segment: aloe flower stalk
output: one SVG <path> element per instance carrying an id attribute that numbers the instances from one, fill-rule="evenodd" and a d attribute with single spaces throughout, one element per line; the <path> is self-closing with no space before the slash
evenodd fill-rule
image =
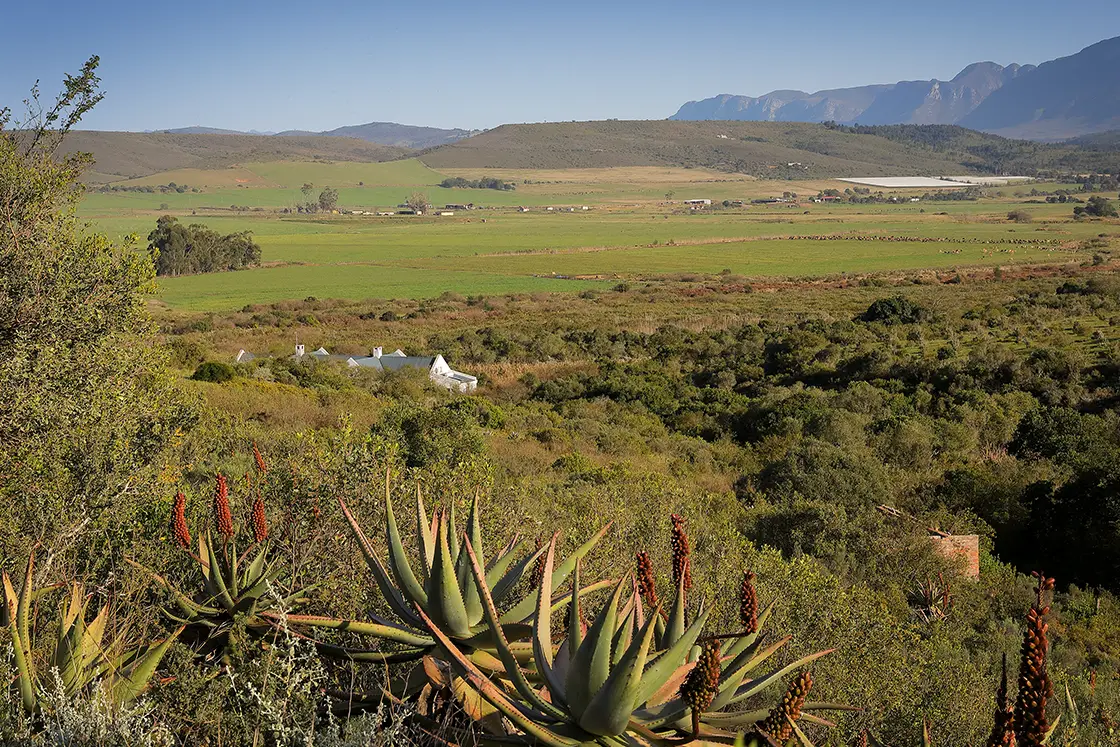
<path id="1" fill-rule="evenodd" d="M 1027 624 L 1021 649 L 1018 689 L 1014 710 L 1014 728 L 1016 741 L 1019 747 L 1040 747 L 1045 743 L 1049 727 L 1046 712 L 1047 703 L 1054 691 L 1047 671 L 1048 639 L 1048 626 L 1044 619 L 1051 609 L 1043 603 L 1045 595 L 1054 588 L 1054 580 L 1035 571 L 1034 576 L 1038 579 L 1037 596 L 1028 613 Z"/>
<path id="2" fill-rule="evenodd" d="M 743 578 L 740 585 L 740 620 L 744 633 L 750 634 L 758 632 L 758 599 L 754 584 L 755 574 L 749 570 L 744 572 Z"/>
<path id="3" fill-rule="evenodd" d="M 796 722 L 800 716 L 807 696 L 813 684 L 811 673 L 803 670 L 791 683 L 779 704 L 774 707 L 760 726 L 761 730 L 772 737 L 779 744 L 785 744 L 793 735 L 793 729 L 792 722 Z"/>
<path id="4" fill-rule="evenodd" d="M 186 498 L 182 491 L 176 493 L 172 514 L 172 533 L 175 541 L 178 546 L 184 549 L 189 550 L 192 544 L 192 539 L 185 516 Z"/>
<path id="5" fill-rule="evenodd" d="M 216 491 L 213 506 L 215 523 L 218 533 L 228 540 L 232 538 L 234 530 L 228 495 L 228 484 L 225 476 L 219 473 L 217 477 Z"/>

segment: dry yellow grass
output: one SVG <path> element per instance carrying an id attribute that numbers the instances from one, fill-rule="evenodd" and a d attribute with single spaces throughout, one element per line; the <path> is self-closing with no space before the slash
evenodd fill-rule
<path id="1" fill-rule="evenodd" d="M 609 168 L 535 169 L 447 168 L 439 170 L 444 174 L 472 179 L 489 177 L 519 182 L 523 180 L 587 184 L 597 183 L 622 184 L 696 183 L 701 182 L 753 181 L 754 177 L 743 174 L 737 174 L 699 168 L 691 169 L 675 167 L 632 166 Z"/>
<path id="2" fill-rule="evenodd" d="M 246 167 L 228 167 L 230 168 L 212 169 L 184 168 L 161 172 L 147 176 L 123 181 L 114 182 L 114 186 L 153 186 L 164 185 L 170 182 L 204 188 L 225 188 L 242 186 L 249 187 L 273 187 L 277 186 Z"/>

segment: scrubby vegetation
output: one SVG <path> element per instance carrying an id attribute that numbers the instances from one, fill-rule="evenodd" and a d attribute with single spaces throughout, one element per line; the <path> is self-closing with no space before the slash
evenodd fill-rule
<path id="1" fill-rule="evenodd" d="M 148 317 L 144 299 L 155 270 L 146 252 L 83 233 L 72 216 L 83 159 L 57 160 L 54 139 L 97 101 L 94 59 L 43 119 L 15 128 L 39 134 L 30 142 L 0 130 L 0 558 L 3 568 L 1 742 L 21 744 L 399 745 L 495 738 L 533 744 L 712 741 L 920 744 L 926 722 L 936 744 L 1043 744 L 1111 744 L 1120 718 L 1120 537 L 1117 510 L 1120 283 L 1105 261 L 1058 277 L 968 277 L 951 284 L 873 279 L 862 285 L 749 293 L 732 277 L 674 288 L 637 284 L 579 297 L 457 297 L 365 304 L 310 299 L 222 314 Z M 409 352 L 438 351 L 485 382 L 478 395 L 455 396 L 410 373 L 386 375 L 275 356 L 232 365 L 229 348 L 288 345 L 293 334 L 337 348 L 396 338 Z M 930 540 L 945 533 L 980 535 L 978 578 Z"/>

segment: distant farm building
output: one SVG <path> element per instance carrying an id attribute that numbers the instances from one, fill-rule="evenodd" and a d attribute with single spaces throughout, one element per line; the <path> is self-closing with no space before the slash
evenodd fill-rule
<path id="1" fill-rule="evenodd" d="M 692 206 L 709 206 L 713 203 L 711 199 L 691 199 L 683 201 L 686 204 Z"/>
<path id="2" fill-rule="evenodd" d="M 380 371 L 396 371 L 404 369 L 413 369 L 426 370 L 431 381 L 450 390 L 464 393 L 474 391 L 478 383 L 477 377 L 451 369 L 441 354 L 433 356 L 408 356 L 400 349 L 388 354 L 383 354 L 383 347 L 375 347 L 369 356 L 353 356 L 341 354 L 331 354 L 323 347 L 307 353 L 304 345 L 297 344 L 292 358 L 296 360 L 316 360 L 322 362 L 332 361 L 345 364 L 352 368 L 369 368 Z M 241 349 L 234 361 L 240 363 L 248 362 L 258 356 Z"/>

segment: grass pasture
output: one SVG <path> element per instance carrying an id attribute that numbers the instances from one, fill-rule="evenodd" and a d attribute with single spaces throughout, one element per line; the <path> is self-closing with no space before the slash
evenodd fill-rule
<path id="1" fill-rule="evenodd" d="M 263 162 L 211 170 L 166 172 L 127 183 L 199 185 L 200 192 L 92 192 L 84 200 L 81 213 L 96 228 L 117 237 L 134 233 L 142 240 L 165 211 L 224 233 L 251 230 L 262 246 L 265 266 L 251 271 L 159 279 L 159 300 L 185 310 L 229 310 L 249 304 L 308 298 L 422 298 L 450 291 L 465 295 L 575 291 L 629 281 L 653 281 L 728 273 L 755 280 L 931 270 L 951 272 L 958 268 L 1087 262 L 1093 256 L 1081 243 L 1101 235 L 1120 235 L 1115 222 L 1073 222 L 1069 204 L 1030 204 L 1030 185 L 989 189 L 981 201 L 908 201 L 925 190 L 897 190 L 899 203 L 821 204 L 805 200 L 823 189 L 847 186 L 834 180 L 764 180 L 702 169 L 638 166 L 586 169 L 432 169 L 417 159 L 390 162 Z M 472 202 L 492 207 L 441 217 L 282 214 L 283 210 L 306 200 L 299 187 L 304 183 L 338 188 L 341 209 L 390 209 L 414 191 L 423 191 L 435 205 Z M 517 183 L 516 191 L 445 189 L 434 186 L 448 176 L 491 176 Z M 801 203 L 756 205 L 749 200 L 788 192 L 798 193 Z M 713 200 L 713 208 L 690 211 L 682 200 L 703 197 Z M 1008 221 L 1010 209 L 1025 209 L 1033 218 L 1028 224 Z M 744 208 L 720 209 L 723 199 L 745 200 Z M 572 205 L 588 205 L 590 210 L 560 211 Z"/>

